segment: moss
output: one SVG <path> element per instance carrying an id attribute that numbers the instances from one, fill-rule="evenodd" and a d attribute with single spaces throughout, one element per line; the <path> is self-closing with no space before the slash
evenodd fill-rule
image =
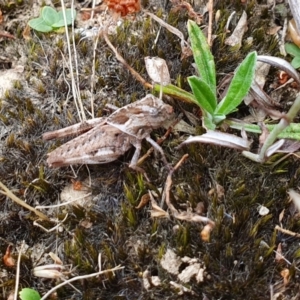
<path id="1" fill-rule="evenodd" d="M 174 219 L 152 219 L 149 212 L 150 204 L 139 210 L 135 208 L 143 195 L 150 190 L 156 192 L 158 203 L 166 210 L 165 204 L 160 202 L 167 172 L 158 155 L 151 155 L 141 166 L 151 179 L 151 184 L 141 175 L 127 167 L 133 152 L 127 153 L 113 164 L 89 166 L 89 173 L 85 167 L 73 167 L 80 180 L 90 176 L 93 185 L 86 187 L 93 195 L 92 207 L 63 207 L 48 213 L 61 221 L 68 211 L 68 217 L 62 225 L 63 231 L 44 232 L 32 225 L 35 217 L 31 215 L 22 218 L 17 214 L 21 209 L 2 195 L 3 207 L 9 215 L 0 222 L 0 237 L 15 244 L 24 239 L 33 247 L 41 241 L 49 246 L 47 251 L 58 252 L 64 263 L 75 267 L 74 275 L 94 273 L 98 268 L 98 253 L 102 254 L 101 265 L 102 270 L 119 264 L 125 267 L 123 271 L 73 283 L 84 295 L 78 296 L 69 286 L 59 290 L 59 298 L 90 299 L 98 297 L 105 299 L 122 299 L 126 293 L 127 299 L 157 299 L 179 297 L 168 283 L 178 279 L 161 268 L 160 260 L 168 248 L 174 249 L 177 255 L 201 258 L 205 264 L 207 277 L 200 285 L 194 279 L 184 285 L 197 293 L 196 300 L 203 292 L 209 299 L 264 299 L 269 292 L 269 284 L 281 280 L 280 271 L 287 265 L 274 263 L 274 252 L 277 248 L 278 242 L 282 242 L 285 257 L 296 266 L 299 259 L 298 242 L 274 231 L 280 212 L 285 208 L 285 215 L 281 222 L 284 228 L 298 232 L 300 228 L 300 222 L 290 211 L 290 203 L 285 191 L 297 187 L 300 164 L 292 156 L 278 162 L 282 155 L 274 155 L 269 163 L 262 166 L 247 160 L 235 151 L 208 145 L 193 144 L 178 151 L 174 149 L 185 137 L 174 132 L 162 146 L 170 163 L 174 165 L 184 153 L 189 153 L 189 158 L 174 175 L 171 193 L 171 201 L 178 210 L 195 209 L 200 202 L 204 204 L 205 212 L 216 224 L 208 244 L 201 241 L 199 233 L 204 225 L 188 223 Z M 34 206 L 38 204 L 49 205 L 56 203 L 64 186 L 69 183 L 74 174 L 69 168 L 51 169 L 46 165 L 46 154 L 66 141 L 43 142 L 41 138 L 43 132 L 64 127 L 78 121 L 78 116 L 70 95 L 71 82 L 68 68 L 63 69 L 64 63 L 63 56 L 68 57 L 65 38 L 37 33 L 32 40 L 21 46 L 27 51 L 28 58 L 25 76 L 27 82 L 17 81 L 12 89 L 4 94 L 0 107 L 0 118 L 8 130 L 1 145 L 0 177 L 16 194 Z M 221 18 L 213 30 L 217 35 L 212 49 L 215 56 L 218 74 L 232 72 L 249 51 L 259 48 L 259 52 L 272 54 L 277 51 L 275 39 L 266 35 L 266 25 L 271 17 L 267 9 L 263 9 L 259 18 L 255 12 L 258 7 L 257 1 L 248 1 L 246 5 L 238 1 L 219 1 L 214 7 L 221 10 Z M 156 44 L 158 25 L 148 17 L 131 22 L 127 20 L 112 39 L 113 43 L 126 59 L 144 78 L 148 78 L 144 66 L 144 55 L 165 57 L 170 68 L 171 76 L 179 86 L 188 89 L 186 77 L 194 73 L 191 57 L 180 61 L 181 51 L 177 37 L 162 28 Z M 105 44 L 100 39 L 95 64 L 95 110 L 98 116 L 107 115 L 104 104 L 108 102 L 121 106 L 141 98 L 146 92 L 118 62 Z M 233 8 L 239 16 L 245 8 L 248 14 L 249 30 L 244 37 L 254 37 L 253 44 L 243 42 L 240 50 L 232 49 L 225 45 L 224 26 Z M 76 36 L 75 44 L 78 49 L 79 83 L 85 107 L 89 108 L 89 91 L 93 57 L 93 47 L 91 42 Z M 36 286 L 41 294 L 50 289 L 54 282 L 33 277 L 31 273 L 31 261 L 28 255 L 22 275 L 22 286 Z M 186 35 L 185 23 L 188 17 L 185 11 L 167 13 L 167 21 Z M 162 279 L 162 285 L 147 291 L 143 288 L 141 277 L 146 268 Z M 288 265 L 291 274 L 290 295 L 298 293 L 297 268 Z M 171 105 L 178 111 L 182 109 L 195 113 L 195 107 L 175 102 Z M 6 268 L 9 276 L 3 285 L 13 287 L 15 272 Z M 257 209 L 260 204 L 270 208 L 270 214 L 260 217 Z M 156 130 L 153 134 L 154 139 L 164 134 L 164 130 Z M 91 228 L 84 228 L 81 224 L 85 219 L 91 222 Z M 149 150 L 149 144 L 143 141 L 142 154 Z M 45 222 L 44 226 L 49 230 L 54 224 Z M 220 194 L 218 186 L 224 187 L 224 195 Z M 196 131 L 203 134 L 203 129 L 199 126 Z M 140 32 L 139 38 L 130 32 Z M 157 15 L 164 14 L 163 10 L 158 10 Z M 1 250 L 6 251 L 2 243 Z"/>

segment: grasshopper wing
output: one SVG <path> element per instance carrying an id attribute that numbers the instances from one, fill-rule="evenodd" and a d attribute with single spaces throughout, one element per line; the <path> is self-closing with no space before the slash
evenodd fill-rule
<path id="1" fill-rule="evenodd" d="M 127 151 L 131 147 L 133 138 L 113 126 L 107 125 L 100 125 L 95 127 L 91 130 L 69 141 L 48 154 L 47 164 L 51 167 L 58 167 L 76 164 L 98 164 L 107 163 L 115 160 Z"/>

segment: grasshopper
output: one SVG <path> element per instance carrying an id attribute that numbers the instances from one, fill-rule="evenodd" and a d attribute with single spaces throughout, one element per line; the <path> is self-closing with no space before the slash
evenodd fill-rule
<path id="1" fill-rule="evenodd" d="M 150 137 L 150 133 L 155 129 L 162 127 L 168 128 L 175 118 L 173 108 L 151 94 L 147 94 L 143 99 L 118 109 L 106 118 L 96 118 L 61 129 L 43 134 L 43 140 L 49 140 L 55 138 L 67 136 L 76 133 L 80 135 L 64 144 L 48 154 L 47 162 L 50 167 L 56 167 L 67 166 L 75 164 L 102 164 L 114 161 L 121 156 L 133 146 L 135 147 L 135 152 L 132 158 L 129 167 L 144 172 L 141 168 L 137 167 L 137 162 L 139 158 L 141 150 L 141 143 L 144 138 L 156 149 L 160 152 L 165 163 L 167 164 L 162 148 Z"/>

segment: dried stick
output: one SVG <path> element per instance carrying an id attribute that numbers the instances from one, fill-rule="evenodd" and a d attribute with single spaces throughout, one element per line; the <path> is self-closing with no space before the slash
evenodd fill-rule
<path id="1" fill-rule="evenodd" d="M 72 92 L 74 100 L 75 105 L 80 119 L 82 121 L 86 120 L 86 116 L 84 110 L 83 104 L 80 95 L 78 72 L 78 64 L 75 39 L 74 34 L 74 22 L 72 22 L 72 37 L 74 54 L 75 66 L 77 81 L 76 83 L 74 73 L 72 61 L 72 55 L 70 42 L 68 30 L 68 27 L 66 19 L 66 14 L 64 2 L 65 1 L 61 0 L 62 11 L 64 19 L 65 27 L 65 31 L 68 49 L 69 59 L 69 67 L 71 76 L 72 88 Z M 72 8 L 72 19 L 74 20 L 73 12 L 74 10 L 74 3 L 72 0 L 71 10 Z"/>
<path id="2" fill-rule="evenodd" d="M 18 254 L 17 267 L 16 274 L 15 287 L 14 296 L 14 300 L 17 300 L 18 298 L 18 292 L 20 276 L 20 271 L 21 257 L 23 249 L 25 245 L 25 241 L 23 240 Z"/>
<path id="3" fill-rule="evenodd" d="M 107 44 L 111 49 L 114 53 L 118 61 L 124 65 L 136 79 L 137 80 L 146 88 L 153 89 L 153 85 L 149 83 L 137 72 L 131 67 L 119 53 L 115 47 L 114 47 L 110 41 L 106 32 L 102 32 L 103 36 Z"/>
<path id="4" fill-rule="evenodd" d="M 179 122 L 179 118 L 177 118 L 171 125 L 163 136 L 156 141 L 157 144 L 160 145 L 165 141 L 172 131 L 174 126 Z M 154 147 L 152 147 L 138 160 L 137 165 L 138 165 L 142 164 L 153 152 L 154 151 Z"/>
<path id="5" fill-rule="evenodd" d="M 277 226 L 276 224 L 275 229 L 285 234 L 295 237 L 300 238 L 300 234 L 295 232 L 293 232 L 289 230 L 281 228 L 278 224 Z"/>
<path id="6" fill-rule="evenodd" d="M 0 194 L 1 193 L 5 195 L 18 204 L 31 211 L 35 213 L 40 219 L 50 221 L 48 217 L 31 206 L 29 205 L 25 202 L 12 193 L 0 180 L 0 188 L 3 190 L 1 191 L 0 189 Z"/>
<path id="7" fill-rule="evenodd" d="M 42 300 L 46 299 L 49 296 L 56 290 L 61 287 L 71 282 L 88 278 L 95 277 L 99 275 L 106 274 L 104 273 L 113 272 L 125 268 L 119 265 L 115 267 L 114 268 L 90 274 L 86 275 L 78 276 L 74 277 L 59 284 L 47 292 L 41 299 Z"/>
<path id="8" fill-rule="evenodd" d="M 213 221 L 206 217 L 201 216 L 195 213 L 187 211 L 185 212 L 179 212 L 173 205 L 170 200 L 170 192 L 172 185 L 172 177 L 173 173 L 177 170 L 188 157 L 188 154 L 185 154 L 176 165 L 169 173 L 167 178 L 165 187 L 166 203 L 168 207 L 171 211 L 173 216 L 178 219 L 190 222 L 194 222 L 205 223 L 209 225 L 210 226 L 210 230 L 216 225 Z"/>
<path id="9" fill-rule="evenodd" d="M 209 46 L 211 47 L 212 45 L 212 30 L 213 14 L 213 0 L 209 0 L 208 4 L 207 4 L 209 15 L 208 30 L 208 34 L 207 41 Z"/>
<path id="10" fill-rule="evenodd" d="M 172 176 L 175 171 L 179 168 L 188 157 L 188 154 L 184 154 L 186 155 L 183 155 L 179 162 L 178 162 L 172 170 L 170 170 L 169 174 L 168 174 L 165 187 L 166 203 L 168 207 L 172 212 L 175 216 L 175 218 L 178 213 L 177 209 L 174 207 L 170 200 L 170 192 L 172 185 Z"/>

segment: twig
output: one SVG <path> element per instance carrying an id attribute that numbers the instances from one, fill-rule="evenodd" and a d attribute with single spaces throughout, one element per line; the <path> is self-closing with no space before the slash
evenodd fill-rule
<path id="1" fill-rule="evenodd" d="M 21 257 L 23 249 L 25 244 L 24 240 L 23 240 L 18 254 L 17 267 L 16 272 L 15 289 L 14 296 L 14 300 L 17 300 L 18 298 L 19 278 L 20 280 L 20 269 Z"/>
<path id="2" fill-rule="evenodd" d="M 64 223 L 68 216 L 68 215 L 67 213 L 63 220 L 59 222 L 60 221 L 57 221 L 57 225 L 51 228 L 52 229 L 47 229 L 41 225 L 36 221 L 33 222 L 33 225 L 38 227 L 45 231 L 45 232 L 49 233 L 57 229 L 58 230 L 62 225 Z"/>
<path id="3" fill-rule="evenodd" d="M 167 30 L 175 35 L 180 38 L 180 43 L 182 51 L 183 53 L 184 51 L 184 50 L 188 45 L 189 44 L 185 41 L 184 36 L 182 32 L 176 28 L 172 26 L 158 17 L 156 15 L 149 12 L 145 12 L 145 14 L 149 16 L 154 20 L 159 23 L 162 27 L 166 28 Z M 191 6 L 190 4 L 186 3 L 187 5 Z M 189 11 L 190 13 L 190 10 Z"/>
<path id="4" fill-rule="evenodd" d="M 296 233 L 286 229 L 281 228 L 279 225 L 276 225 L 275 228 L 275 230 L 277 230 L 285 234 L 291 235 L 291 236 L 295 237 L 300 238 L 300 234 Z"/>
<path id="5" fill-rule="evenodd" d="M 98 34 L 95 41 L 93 49 L 93 63 L 92 67 L 91 84 L 91 113 L 93 119 L 94 117 L 94 90 L 95 74 L 96 56 L 96 52 L 99 39 L 99 36 L 101 35 Z M 93 6 L 95 3 L 95 1 L 93 1 Z M 95 11 L 92 11 L 92 15 L 94 12 Z"/>
<path id="6" fill-rule="evenodd" d="M 209 14 L 208 30 L 208 34 L 207 41 L 209 46 L 211 47 L 212 45 L 212 31 L 213 15 L 213 0 L 209 0 L 208 4 L 207 5 L 208 10 Z"/>
<path id="7" fill-rule="evenodd" d="M 3 191 L 0 190 L 0 194 L 1 193 L 5 195 L 18 204 L 31 211 L 35 213 L 40 219 L 50 221 L 48 217 L 31 206 L 16 196 L 0 181 L 0 187 Z"/>
<path id="8" fill-rule="evenodd" d="M 179 118 L 177 118 L 171 125 L 163 136 L 156 141 L 157 144 L 160 145 L 163 143 L 170 134 L 172 131 L 174 126 L 179 122 Z M 154 151 L 154 147 L 152 147 L 138 160 L 137 165 L 138 165 L 142 164 L 153 152 Z"/>
<path id="9" fill-rule="evenodd" d="M 102 32 L 103 36 L 107 44 L 111 49 L 114 53 L 118 61 L 124 65 L 136 79 L 137 80 L 146 88 L 152 89 L 153 87 L 153 85 L 149 83 L 137 72 L 130 66 L 128 64 L 125 60 L 119 53 L 115 47 L 114 47 L 110 41 L 106 32 Z"/>
<path id="10" fill-rule="evenodd" d="M 16 39 L 14 36 L 9 33 L 2 31 L 0 31 L 0 37 L 4 37 L 12 39 Z"/>
<path id="11" fill-rule="evenodd" d="M 173 205 L 170 200 L 170 192 L 172 185 L 172 176 L 174 172 L 178 169 L 187 158 L 189 154 L 185 154 L 176 165 L 169 173 L 167 178 L 165 187 L 166 203 L 168 207 L 171 211 L 173 216 L 178 219 L 190 222 L 206 223 L 209 228 L 210 232 L 214 227 L 215 223 L 207 217 L 200 216 L 199 214 L 188 211 L 179 212 Z"/>
<path id="12" fill-rule="evenodd" d="M 66 14 L 64 2 L 65 1 L 61 0 L 61 3 L 64 20 L 65 26 L 65 31 L 68 49 L 69 59 L 69 68 L 71 76 L 72 86 L 72 92 L 74 100 L 75 105 L 80 119 L 82 121 L 86 120 L 86 118 L 83 106 L 80 95 L 80 92 L 78 87 L 79 83 L 78 76 L 78 68 L 77 61 L 75 40 L 74 33 L 74 17 L 73 13 L 74 9 L 74 1 L 72 1 L 71 10 L 72 8 L 72 20 L 73 18 L 72 27 L 72 37 L 74 50 L 75 62 L 77 77 L 77 86 L 76 88 L 76 84 L 74 76 L 74 72 L 72 62 L 72 55 L 69 36 L 68 31 L 68 27 L 66 19 Z M 80 105 L 80 109 L 79 111 L 79 107 Z"/>
<path id="13" fill-rule="evenodd" d="M 177 209 L 174 207 L 170 200 L 170 192 L 172 185 L 172 176 L 173 174 L 179 167 L 188 157 L 188 154 L 184 154 L 186 155 L 183 155 L 179 162 L 178 162 L 172 170 L 170 170 L 169 174 L 168 174 L 165 187 L 166 203 L 169 209 L 172 211 L 173 215 L 176 214 L 177 216 L 178 212 Z"/>
<path id="14" fill-rule="evenodd" d="M 93 277 L 104 274 L 110 272 L 112 272 L 123 269 L 125 268 L 119 265 L 115 267 L 114 268 L 102 271 L 99 271 L 99 272 L 86 275 L 78 276 L 72 278 L 61 283 L 54 287 L 45 294 L 40 300 L 44 300 L 45 299 L 49 296 L 55 291 L 61 287 L 71 282 L 78 280 L 85 279 Z"/>

